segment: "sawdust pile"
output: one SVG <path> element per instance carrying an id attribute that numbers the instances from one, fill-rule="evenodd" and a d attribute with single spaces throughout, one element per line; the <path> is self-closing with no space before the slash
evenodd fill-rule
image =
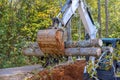
<path id="1" fill-rule="evenodd" d="M 27 80 L 83 80 L 83 76 L 84 66 L 86 65 L 85 60 L 79 60 L 81 61 L 77 61 L 73 63 L 62 65 L 57 66 L 49 70 L 45 69 L 47 70 L 40 71 L 37 75 L 35 75 Z"/>

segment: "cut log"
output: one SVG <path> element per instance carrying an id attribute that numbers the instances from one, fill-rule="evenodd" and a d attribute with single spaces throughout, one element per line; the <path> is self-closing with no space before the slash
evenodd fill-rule
<path id="1" fill-rule="evenodd" d="M 97 47 L 101 47 L 103 43 L 101 39 L 90 39 L 92 40 L 87 40 L 76 42 L 72 42 L 68 41 L 70 42 L 65 42 L 65 48 L 70 48 L 83 47 L 94 47 L 92 46 Z"/>
<path id="2" fill-rule="evenodd" d="M 88 56 L 99 56 L 101 53 L 101 49 L 99 48 L 69 48 L 65 49 L 65 52 L 63 54 L 67 56 L 71 55 L 75 55 Z M 27 47 L 22 49 L 24 50 L 22 52 L 25 54 L 23 55 L 32 56 L 44 56 L 45 55 L 40 49 L 37 42 L 33 43 L 32 43 Z M 103 51 L 107 49 L 110 49 L 108 48 L 103 48 Z"/>
<path id="3" fill-rule="evenodd" d="M 22 52 L 23 52 L 24 55 L 29 56 L 44 56 L 44 54 L 40 49 L 37 42 L 36 42 L 29 44 L 28 47 L 23 48 Z"/>
<path id="4" fill-rule="evenodd" d="M 99 56 L 101 53 L 101 49 L 99 48 L 67 48 L 66 50 L 65 48 L 65 52 L 64 55 L 68 56 L 73 55 L 74 56 L 78 55 L 85 56 Z M 34 50 L 31 48 L 25 48 L 23 51 L 24 55 L 31 56 L 44 56 L 45 55 L 40 49 L 38 50 L 39 49 L 34 49 Z"/>
<path id="5" fill-rule="evenodd" d="M 109 53 L 113 53 L 113 47 L 102 47 L 102 52 L 109 51 Z"/>
<path id="6" fill-rule="evenodd" d="M 29 48 L 24 48 L 22 52 L 23 52 L 24 55 L 29 56 L 44 56 L 43 52 L 38 48 L 37 49 Z"/>
<path id="7" fill-rule="evenodd" d="M 101 49 L 99 48 L 67 48 L 65 51 L 65 55 L 70 56 L 71 55 L 75 55 L 88 56 L 100 56 L 101 54 Z"/>

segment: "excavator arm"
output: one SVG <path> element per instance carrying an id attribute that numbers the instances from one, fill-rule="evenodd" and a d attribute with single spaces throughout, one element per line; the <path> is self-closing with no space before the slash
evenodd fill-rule
<path id="1" fill-rule="evenodd" d="M 85 29 L 89 35 L 91 39 L 97 38 L 96 37 L 96 35 L 97 31 L 96 26 L 95 26 L 89 11 L 87 6 L 85 4 L 83 0 L 67 0 L 65 4 L 62 8 L 59 14 L 58 14 L 57 18 L 59 18 L 59 15 L 62 14 L 63 14 L 61 21 L 61 22 L 58 27 L 61 27 L 61 23 L 63 26 L 67 26 L 66 25 L 75 13 L 76 10 L 78 9 L 79 14 L 85 28 Z"/>

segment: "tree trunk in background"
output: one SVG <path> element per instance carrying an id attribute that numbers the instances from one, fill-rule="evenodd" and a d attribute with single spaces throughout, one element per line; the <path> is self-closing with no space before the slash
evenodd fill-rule
<path id="1" fill-rule="evenodd" d="M 99 32 L 98 31 L 99 37 L 100 39 L 101 37 L 101 5 L 100 0 L 98 0 L 98 21 L 100 25 Z"/>
<path id="2" fill-rule="evenodd" d="M 105 25 L 106 27 L 106 35 L 104 36 L 108 37 L 109 33 L 108 32 L 108 21 L 109 17 L 108 12 L 108 0 L 105 0 L 105 9 L 106 21 Z"/>

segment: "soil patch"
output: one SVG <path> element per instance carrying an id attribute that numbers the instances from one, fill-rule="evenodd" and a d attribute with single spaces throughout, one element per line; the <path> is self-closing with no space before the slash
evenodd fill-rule
<path id="1" fill-rule="evenodd" d="M 49 70 L 45 69 L 46 70 L 41 71 L 36 75 L 35 75 L 27 80 L 83 80 L 83 74 L 84 68 L 86 64 L 86 61 L 84 60 L 78 60 L 80 61 L 76 61 L 73 63 L 61 65 L 59 65 Z"/>

